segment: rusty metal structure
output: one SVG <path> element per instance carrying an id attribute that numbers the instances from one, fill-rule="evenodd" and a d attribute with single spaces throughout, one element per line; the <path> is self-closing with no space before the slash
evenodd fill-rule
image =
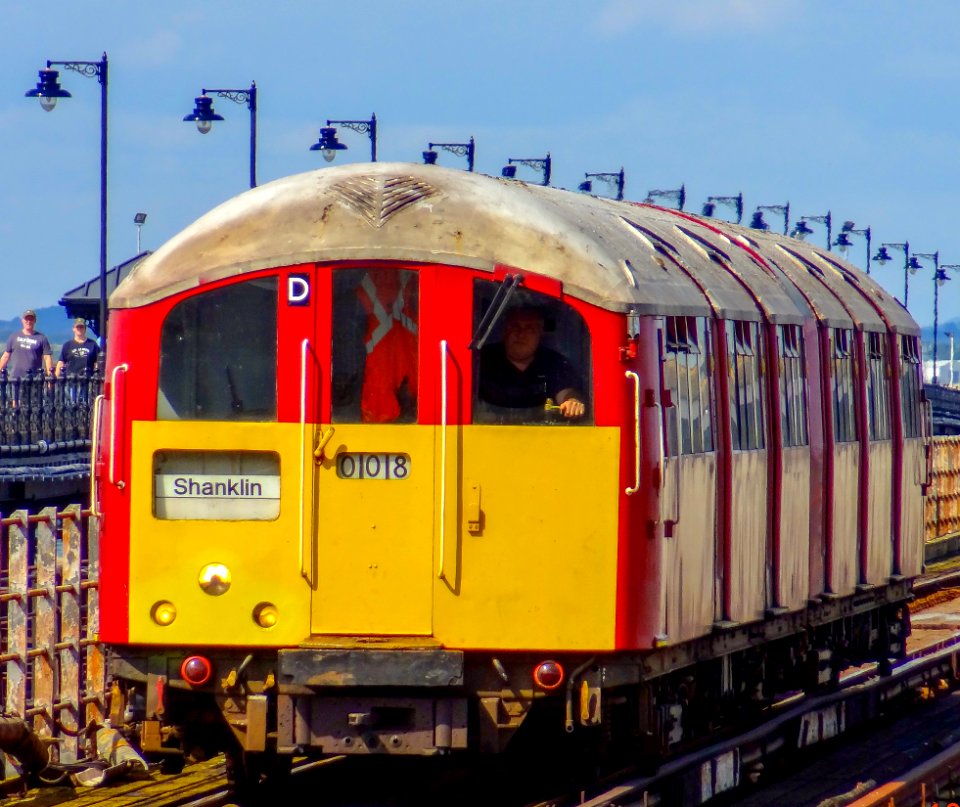
<path id="1" fill-rule="evenodd" d="M 64 762 L 76 761 L 81 750 L 81 732 L 92 721 L 100 724 L 105 719 L 105 675 L 104 652 L 98 643 L 99 617 L 99 563 L 96 519 L 76 504 L 59 511 L 49 506 L 34 514 L 20 509 L 0 518 L 0 689 L 4 696 L 4 712 L 26 719 L 38 737 L 56 739 L 54 755 Z"/>
<path id="2" fill-rule="evenodd" d="M 960 532 L 960 436 L 937 437 L 931 442 L 932 462 L 931 482 L 927 492 L 925 511 L 926 541 L 931 542 L 950 538 Z"/>

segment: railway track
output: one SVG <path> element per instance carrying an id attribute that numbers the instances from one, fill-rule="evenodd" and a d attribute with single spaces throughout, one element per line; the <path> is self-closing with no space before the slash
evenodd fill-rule
<path id="1" fill-rule="evenodd" d="M 170 775 L 154 772 L 99 788 L 91 788 L 64 786 L 33 788 L 24 793 L 9 794 L 3 805 L 53 805 L 69 801 L 72 807 L 84 807 L 88 805 L 100 807 L 124 807 L 131 804 L 141 807 L 218 807 L 229 803 L 231 794 L 226 779 L 225 762 L 220 758 L 192 765 L 179 774 Z M 7 788 L 16 790 L 16 783 L 7 782 Z"/>
<path id="2" fill-rule="evenodd" d="M 654 776 L 627 775 L 587 793 L 579 792 L 529 803 L 528 807 L 621 807 L 677 804 L 690 805 L 710 803 L 758 805 L 774 804 L 885 807 L 927 803 L 939 792 L 943 792 L 960 765 L 960 714 L 955 725 L 935 718 L 935 702 L 956 683 L 960 664 L 960 570 L 950 570 L 918 581 L 913 609 L 914 630 L 907 658 L 896 665 L 888 676 L 879 676 L 874 664 L 844 674 L 838 691 L 823 696 L 790 698 L 771 709 L 772 717 L 762 725 L 697 752 L 665 763 Z M 856 775 L 868 768 L 865 762 L 851 762 L 845 772 L 853 779 L 846 790 L 838 783 L 834 799 L 803 801 L 794 782 L 751 797 L 744 788 L 782 775 L 781 766 L 792 758 L 803 758 L 846 735 L 867 748 L 867 757 L 877 757 L 869 729 L 879 717 L 897 715 L 897 705 L 929 703 L 914 710 L 916 719 L 910 729 L 891 727 L 892 732 L 913 732 L 918 741 L 912 746 L 905 742 L 890 757 L 887 779 Z M 955 714 L 960 695 L 954 693 L 941 699 L 943 714 Z M 812 779 L 822 784 L 825 774 L 814 771 Z"/>
<path id="3" fill-rule="evenodd" d="M 532 801 L 511 801 L 511 793 L 478 787 L 476 777 L 425 766 L 391 788 L 364 769 L 355 770 L 348 759 L 333 776 L 330 770 L 342 757 L 295 766 L 287 789 L 290 795 L 304 789 L 328 794 L 325 805 L 481 804 L 490 807 L 525 803 L 533 807 L 626 807 L 630 805 L 736 803 L 743 786 L 765 778 L 765 773 L 786 756 L 804 753 L 844 734 L 849 736 L 915 693 L 932 701 L 946 681 L 955 681 L 960 665 L 960 569 L 952 569 L 918 580 L 915 586 L 914 629 L 908 658 L 897 665 L 889 676 L 881 677 L 872 665 L 844 674 L 839 690 L 820 697 L 791 697 L 770 710 L 770 719 L 762 725 L 664 765 L 651 777 L 628 772 L 599 786 Z M 155 772 L 100 788 L 43 787 L 23 792 L 16 779 L 5 782 L 5 805 L 53 805 L 69 801 L 71 805 L 178 807 L 217 807 L 233 803 L 223 758 L 190 765 L 176 776 Z M 954 739 L 949 731 L 930 744 L 929 759 L 918 760 L 914 770 L 886 781 L 866 779 L 834 792 L 848 796 L 832 805 L 889 806 L 892 796 L 896 807 L 921 803 L 919 798 L 941 792 L 960 763 L 960 715 Z M 750 794 L 744 794 L 744 805 L 788 802 L 751 801 Z M 264 793 L 266 802 L 278 803 L 279 792 Z"/>

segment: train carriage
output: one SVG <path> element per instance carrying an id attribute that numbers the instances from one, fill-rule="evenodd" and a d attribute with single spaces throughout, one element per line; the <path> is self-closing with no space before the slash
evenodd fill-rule
<path id="1" fill-rule="evenodd" d="M 904 651 L 911 578 L 921 571 L 926 419 L 919 378 L 919 328 L 903 308 L 868 276 L 810 244 L 657 207 L 620 202 L 431 166 L 364 163 L 275 180 L 224 203 L 145 259 L 111 296 L 106 396 L 98 405 L 95 500 L 102 515 L 102 639 L 113 647 L 112 718 L 134 730 L 146 752 L 173 753 L 223 744 L 240 760 L 297 753 L 408 754 L 502 751 L 527 731 L 662 755 L 699 739 L 731 712 L 781 691 L 828 684 L 849 661 L 894 659 Z M 535 339 L 535 358 L 519 369 L 511 350 L 512 339 Z M 526 397 L 514 399 L 515 371 L 525 375 Z"/>

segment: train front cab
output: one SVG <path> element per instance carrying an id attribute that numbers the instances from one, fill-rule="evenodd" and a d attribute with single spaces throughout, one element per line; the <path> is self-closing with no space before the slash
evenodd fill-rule
<path id="1" fill-rule="evenodd" d="M 364 264 L 296 267 L 217 282 L 140 309 L 114 312 L 108 409 L 117 419 L 106 431 L 110 455 L 103 468 L 105 592 L 103 638 L 119 648 L 114 671 L 122 679 L 146 684 L 140 708 L 149 725 L 174 721 L 181 694 L 201 691 L 216 700 L 244 749 L 430 753 L 471 743 L 498 749 L 520 724 L 533 700 L 560 686 L 555 670 L 534 685 L 535 666 L 615 649 L 618 587 L 623 586 L 618 527 L 625 483 L 640 482 L 633 432 L 618 425 L 633 413 L 620 356 L 625 318 L 564 296 L 558 282 L 525 273 L 508 304 L 534 306 L 545 315 L 545 343 L 565 355 L 581 377 L 586 416 L 568 423 L 552 403 L 528 411 L 503 409 L 479 399 L 479 340 L 498 341 L 504 313 L 490 314 L 507 293 L 507 270 L 492 275 L 433 265 Z M 181 665 L 194 654 L 210 659 L 213 669 L 198 684 Z M 634 570 L 657 568 L 633 549 Z"/>

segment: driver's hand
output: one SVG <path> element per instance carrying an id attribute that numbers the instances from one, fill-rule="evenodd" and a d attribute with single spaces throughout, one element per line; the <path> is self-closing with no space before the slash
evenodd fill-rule
<path id="1" fill-rule="evenodd" d="M 584 415 L 585 411 L 585 404 L 576 398 L 568 398 L 559 405 L 560 412 L 564 417 L 569 419 L 578 418 Z"/>

